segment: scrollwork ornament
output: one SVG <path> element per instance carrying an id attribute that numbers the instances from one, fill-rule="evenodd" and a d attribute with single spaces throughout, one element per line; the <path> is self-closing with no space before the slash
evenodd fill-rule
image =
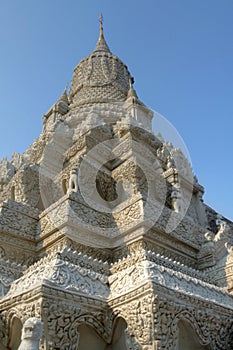
<path id="1" fill-rule="evenodd" d="M 53 302 L 46 302 L 43 306 L 44 317 L 46 321 L 49 333 L 49 340 L 51 349 L 55 349 L 76 350 L 78 345 L 80 336 L 77 330 L 78 326 L 84 323 L 91 326 L 105 341 L 109 341 L 109 335 L 107 332 L 108 329 L 107 324 L 104 324 L 104 319 L 103 315 L 101 311 L 94 311 L 92 313 L 83 307 L 76 307 L 73 305 L 65 303 L 60 303 L 59 306 Z"/>
<path id="2" fill-rule="evenodd" d="M 190 304 L 189 307 L 184 308 L 184 305 L 177 304 L 171 301 L 167 301 L 160 299 L 154 305 L 154 312 L 155 340 L 160 349 L 172 350 L 176 349 L 179 339 L 179 322 L 184 321 L 188 323 L 198 337 L 200 345 L 206 346 L 210 346 L 211 350 L 228 350 L 232 349 L 230 342 L 230 333 L 232 328 L 232 319 L 223 315 L 214 312 L 210 307 L 206 310 L 199 305 L 198 309 Z M 199 303 L 197 299 L 195 303 Z"/>
<path id="3" fill-rule="evenodd" d="M 142 346 L 148 345 L 148 346 L 152 345 L 153 339 L 152 325 L 153 323 L 152 318 L 153 296 L 149 294 L 137 300 L 134 300 L 114 310 L 115 314 L 122 317 L 126 320 L 128 326 L 127 331 L 133 337 L 134 337 L 137 343 Z M 140 350 L 143 348 L 139 348 Z"/>

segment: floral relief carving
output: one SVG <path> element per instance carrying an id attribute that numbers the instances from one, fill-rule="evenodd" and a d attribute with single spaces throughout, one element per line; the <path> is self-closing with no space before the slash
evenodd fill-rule
<path id="1" fill-rule="evenodd" d="M 77 291 L 90 295 L 99 296 L 103 298 L 108 296 L 109 292 L 108 287 L 108 280 L 107 276 L 81 266 L 75 265 L 59 259 L 51 260 L 48 258 L 41 262 L 36 264 L 30 269 L 28 270 L 26 274 L 12 284 L 9 293 L 9 295 L 15 294 L 36 286 L 41 283 L 53 284 L 58 286 L 63 289 Z"/>
<path id="2" fill-rule="evenodd" d="M 153 296 L 149 294 L 145 296 L 124 304 L 123 306 L 117 307 L 112 311 L 117 315 L 122 317 L 126 320 L 128 327 L 128 331 L 131 337 L 135 337 L 135 339 L 139 345 L 143 346 L 147 345 L 148 346 L 152 345 L 153 341 L 153 332 L 152 327 L 153 321 L 152 317 L 153 317 L 152 313 L 153 303 Z M 143 348 L 138 347 L 139 350 Z"/>
<path id="3" fill-rule="evenodd" d="M 200 304 L 199 309 L 198 309 L 191 305 L 187 308 L 181 304 L 177 304 L 169 300 L 168 301 L 162 300 L 157 300 L 154 306 L 155 334 L 155 339 L 159 345 L 159 349 L 169 350 L 173 350 L 177 347 L 179 338 L 179 330 L 178 325 L 181 320 L 189 323 L 195 333 L 198 337 L 200 344 L 205 345 L 210 345 L 212 350 L 231 349 L 228 337 L 230 327 L 232 324 L 232 318 L 221 315 L 216 315 L 212 309 L 203 309 Z"/>
<path id="4" fill-rule="evenodd" d="M 95 311 L 89 312 L 86 308 L 79 305 L 74 305 L 63 302 L 58 304 L 51 300 L 43 303 L 43 316 L 46 321 L 46 327 L 48 327 L 48 336 L 51 349 L 76 350 L 78 344 L 79 338 L 79 334 L 77 330 L 78 326 L 83 323 L 87 324 L 94 328 L 97 333 L 104 339 L 109 341 L 108 326 L 104 322 L 104 316 L 103 312 L 99 311 Z"/>

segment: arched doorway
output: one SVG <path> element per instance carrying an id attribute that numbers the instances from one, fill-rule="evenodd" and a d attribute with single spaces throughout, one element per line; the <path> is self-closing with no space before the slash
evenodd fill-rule
<path id="1" fill-rule="evenodd" d="M 128 349 L 126 345 L 127 341 L 127 337 L 126 333 L 127 325 L 123 318 L 118 318 L 116 321 L 114 326 L 112 339 L 110 344 L 107 344 L 97 333 L 91 326 L 84 324 L 79 325 L 77 330 L 79 334 L 79 340 L 77 350 L 126 350 Z"/>
<path id="2" fill-rule="evenodd" d="M 118 318 L 115 323 L 111 345 L 108 345 L 110 346 L 106 348 L 109 350 L 125 350 L 129 349 L 126 347 L 126 334 L 125 332 L 127 328 L 127 325 L 124 319 L 122 318 Z"/>
<path id="3" fill-rule="evenodd" d="M 199 338 L 195 332 L 193 327 L 192 326 L 188 321 L 184 320 L 181 319 L 178 323 L 179 334 L 178 349 L 179 350 L 188 350 L 186 349 L 193 350 L 210 350 L 210 348 L 208 345 L 204 345 L 204 344 L 200 338 Z"/>
<path id="4" fill-rule="evenodd" d="M 79 337 L 78 350 L 105 350 L 107 345 L 106 343 L 97 333 L 91 326 L 85 324 L 81 324 L 78 328 Z"/>
<path id="5" fill-rule="evenodd" d="M 11 350 L 17 350 L 21 342 L 22 329 L 23 327 L 22 323 L 20 319 L 16 317 L 14 317 L 12 321 L 10 332 L 9 343 L 8 348 Z"/>

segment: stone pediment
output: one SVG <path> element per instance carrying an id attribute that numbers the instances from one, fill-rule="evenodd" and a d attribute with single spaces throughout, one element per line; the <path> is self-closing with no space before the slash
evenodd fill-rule
<path id="1" fill-rule="evenodd" d="M 32 265 L 24 272 L 23 276 L 11 284 L 11 287 L 6 297 L 13 297 L 36 288 L 44 286 L 52 287 L 69 292 L 83 294 L 94 297 L 100 298 L 105 300 L 109 296 L 108 277 L 108 268 L 105 266 L 98 272 L 98 261 L 74 251 L 69 254 L 69 252 L 63 251 L 53 256 L 49 256 Z"/>

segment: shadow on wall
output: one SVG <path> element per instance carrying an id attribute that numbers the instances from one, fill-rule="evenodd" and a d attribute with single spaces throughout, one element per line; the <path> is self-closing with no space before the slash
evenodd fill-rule
<path id="1" fill-rule="evenodd" d="M 16 317 L 14 317 L 12 321 L 12 324 L 10 334 L 10 338 L 9 336 L 10 341 L 7 349 L 16 350 L 17 350 L 20 345 L 21 341 L 22 328 L 23 328 L 22 322 Z"/>
<path id="2" fill-rule="evenodd" d="M 127 325 L 123 318 L 118 318 L 115 323 L 112 339 L 110 344 L 104 341 L 90 325 L 83 324 L 78 327 L 78 332 L 80 336 L 79 341 L 78 350 L 120 350 L 137 349 L 141 349 L 141 346 L 130 341 L 127 329 Z M 196 350 L 211 350 L 210 346 L 203 340 L 198 336 L 192 326 L 188 321 L 184 320 L 180 320 L 178 323 L 179 335 L 178 345 L 177 350 L 185 350 L 189 349 Z"/>
<path id="3" fill-rule="evenodd" d="M 80 335 L 79 340 L 78 350 L 88 350 L 86 349 L 93 350 L 128 350 L 127 343 L 127 325 L 123 318 L 118 318 L 116 321 L 111 342 L 110 344 L 107 344 L 96 332 L 92 327 L 87 325 L 83 324 L 78 327 L 78 331 Z"/>

